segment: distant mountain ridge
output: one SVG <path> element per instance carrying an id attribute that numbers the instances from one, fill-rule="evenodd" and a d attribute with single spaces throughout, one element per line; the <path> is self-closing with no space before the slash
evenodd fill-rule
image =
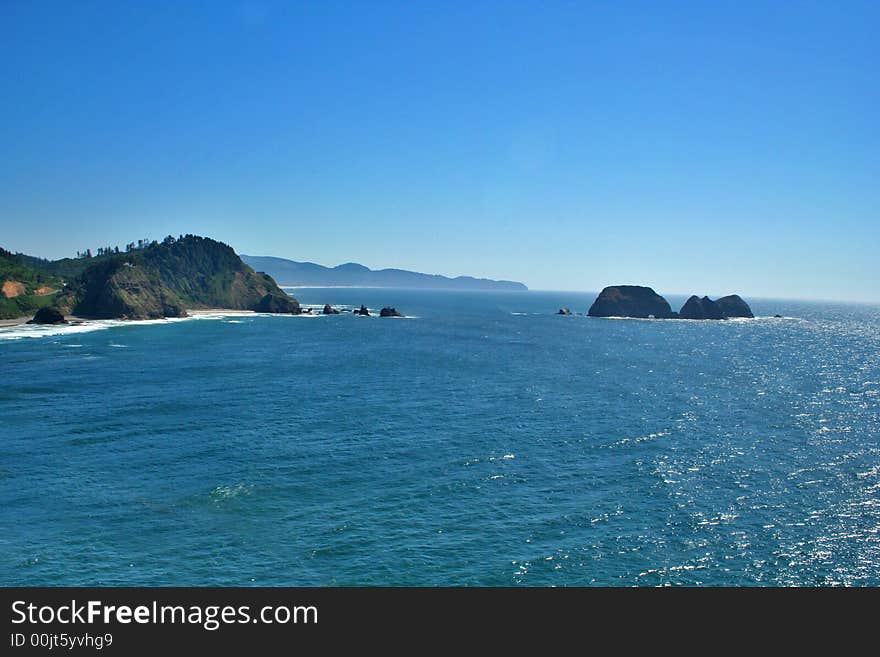
<path id="1" fill-rule="evenodd" d="M 372 270 L 358 263 L 347 263 L 334 267 L 328 267 L 309 262 L 298 262 L 283 258 L 270 256 L 254 256 L 241 254 L 241 259 L 255 270 L 266 273 L 276 280 L 280 285 L 325 287 L 346 286 L 465 290 L 524 291 L 528 289 L 524 284 L 513 281 L 478 278 L 467 276 L 460 276 L 452 278 L 435 274 L 428 274 L 398 269 Z"/>

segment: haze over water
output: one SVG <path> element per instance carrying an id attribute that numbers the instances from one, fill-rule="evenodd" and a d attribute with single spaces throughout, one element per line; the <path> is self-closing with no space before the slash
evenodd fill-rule
<path id="1" fill-rule="evenodd" d="M 24 338 L 21 329 L 0 329 L 3 386 L 0 390 L 0 585 L 499 585 L 880 584 L 880 306 L 748 300 L 759 319 L 716 322 L 593 319 L 552 315 L 563 304 L 583 314 L 596 295 L 540 292 L 492 294 L 363 289 L 299 289 L 294 294 L 305 304 L 392 305 L 413 318 L 240 316 L 129 325 Z"/>

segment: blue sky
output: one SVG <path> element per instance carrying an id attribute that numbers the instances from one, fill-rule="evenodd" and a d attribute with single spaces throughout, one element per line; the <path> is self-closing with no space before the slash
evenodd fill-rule
<path id="1" fill-rule="evenodd" d="M 214 236 L 244 253 L 279 256 L 331 265 L 354 260 L 370 266 L 515 279 L 539 289 L 595 290 L 613 283 L 643 283 L 663 292 L 880 301 L 880 130 L 880 3 L 830 2 L 198 2 L 36 2 L 1 0 L 0 22 L 0 246 L 54 258 L 80 249 L 187 232 Z"/>

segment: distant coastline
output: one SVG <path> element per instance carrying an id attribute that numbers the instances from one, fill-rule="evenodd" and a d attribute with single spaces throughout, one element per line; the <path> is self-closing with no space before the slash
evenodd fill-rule
<path id="1" fill-rule="evenodd" d="M 291 285 L 279 283 L 280 289 L 355 289 L 378 290 L 406 290 L 422 292 L 470 292 L 483 293 L 487 292 L 500 293 L 504 293 L 509 292 L 514 293 L 528 291 L 532 290 L 504 289 L 466 288 L 462 289 L 458 288 L 428 288 L 397 286 L 365 285 Z"/>
<path id="2" fill-rule="evenodd" d="M 328 267 L 310 262 L 300 262 L 273 256 L 257 256 L 241 254 L 241 260 L 259 272 L 264 272 L 280 283 L 283 287 L 295 288 L 304 287 L 350 287 L 373 288 L 470 290 L 499 291 L 527 291 L 529 287 L 517 281 L 499 280 L 466 276 L 449 277 L 437 274 L 429 274 L 394 268 L 373 270 L 361 264 L 351 262 L 332 267 Z"/>

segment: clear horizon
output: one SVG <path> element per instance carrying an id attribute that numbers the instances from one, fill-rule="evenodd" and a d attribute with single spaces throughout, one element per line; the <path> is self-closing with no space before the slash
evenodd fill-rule
<path id="1" fill-rule="evenodd" d="M 0 6 L 3 65 L 0 147 L 0 247 L 57 260 L 88 248 L 191 232 L 227 242 L 238 252 L 334 265 L 349 262 L 435 274 L 521 281 L 534 290 L 590 292 L 612 284 L 643 284 L 669 295 L 736 293 L 755 298 L 880 302 L 877 247 L 880 242 L 880 136 L 877 125 L 880 5 L 869 2 L 711 5 L 697 2 L 601 4 L 474 2 L 466 5 L 243 2 L 126 6 L 105 2 L 76 5 L 11 2 Z"/>

